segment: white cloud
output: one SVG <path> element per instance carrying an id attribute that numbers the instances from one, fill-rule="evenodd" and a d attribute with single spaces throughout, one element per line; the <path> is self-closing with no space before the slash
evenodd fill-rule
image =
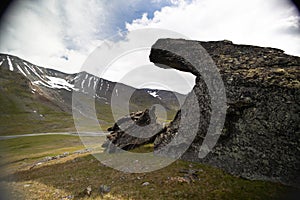
<path id="1" fill-rule="evenodd" d="M 7 13 L 2 22 L 1 33 L 0 40 L 1 44 L 0 48 L 1 52 L 8 53 L 19 56 L 39 65 L 57 69 L 66 72 L 71 72 L 78 71 L 81 65 L 84 61 L 90 51 L 94 49 L 100 41 L 97 36 L 98 31 L 97 27 L 100 26 L 104 18 L 100 16 L 102 12 L 102 6 L 93 1 L 73 1 L 67 0 L 63 2 L 51 0 L 47 1 L 40 1 L 36 2 L 30 1 L 17 1 L 10 9 Z"/>
<path id="2" fill-rule="evenodd" d="M 195 76 L 189 73 L 180 72 L 180 71 L 172 69 L 163 69 L 156 66 L 150 62 L 149 58 L 151 47 L 158 39 L 167 37 L 172 38 L 182 38 L 182 35 L 169 31 L 161 29 L 142 29 L 130 32 L 125 36 L 123 40 L 115 41 L 106 41 L 101 45 L 91 54 L 83 65 L 83 70 L 112 81 L 124 83 L 137 88 L 146 87 L 157 88 L 175 91 L 182 93 L 188 93 L 192 88 L 195 82 Z"/>
<path id="3" fill-rule="evenodd" d="M 129 31 L 142 28 L 154 27 L 175 31 L 192 39 L 206 41 L 227 39 L 237 43 L 276 47 L 282 49 L 291 54 L 300 55 L 299 16 L 294 7 L 285 0 L 270 0 L 266 1 L 258 0 L 196 0 L 192 1 L 176 0 L 143 0 L 139 1 L 131 0 L 120 0 L 116 1 L 106 0 L 48 0 L 44 1 L 24 0 L 18 0 L 10 9 L 1 21 L 0 38 L 0 51 L 18 56 L 38 65 L 52 68 L 71 73 L 78 72 L 89 54 L 102 43 L 103 39 L 125 29 Z M 126 73 L 133 70 L 132 66 L 140 66 L 143 61 L 149 64 L 147 52 L 142 56 L 132 55 L 118 61 L 109 70 L 105 78 L 117 81 Z M 180 91 L 185 93 L 187 89 L 170 78 L 165 84 L 173 85 Z M 153 72 L 160 73 L 156 76 L 165 79 L 167 73 L 162 69 L 158 69 L 152 66 Z M 195 78 L 185 74 L 180 74 L 191 84 Z M 149 67 L 148 75 L 152 74 Z M 143 36 L 142 40 L 149 40 Z"/>
<path id="4" fill-rule="evenodd" d="M 66 72 L 73 73 L 79 71 L 82 64 L 90 53 L 101 43 L 103 39 L 112 36 L 125 29 L 125 20 L 130 21 L 141 16 L 143 12 L 148 12 L 152 14 L 154 10 L 158 10 L 163 6 L 172 4 L 169 0 L 165 1 L 157 0 L 150 2 L 147 0 L 119 0 L 115 1 L 107 0 L 19 0 L 14 2 L 1 20 L 0 39 L 0 51 L 3 53 L 13 54 L 39 65 L 46 67 L 54 68 Z"/>
<path id="5" fill-rule="evenodd" d="M 106 79 L 127 84 L 137 88 L 153 88 L 174 91 L 184 94 L 190 92 L 194 85 L 195 81 L 195 76 L 190 73 L 183 72 L 173 69 L 163 69 L 156 66 L 152 63 L 149 60 L 150 49 L 143 49 L 145 50 L 134 51 L 124 55 L 115 60 L 109 67 L 109 69 L 101 76 Z"/>
<path id="6" fill-rule="evenodd" d="M 283 49 L 289 54 L 300 55 L 300 38 L 299 17 L 296 9 L 288 1 L 280 0 L 270 0 L 266 1 L 256 0 L 196 0 L 190 3 L 180 1 L 177 7 L 165 7 L 160 11 L 156 11 L 153 18 L 149 19 L 146 14 L 142 17 L 126 24 L 126 28 L 130 31 L 136 29 L 150 27 L 169 29 L 183 34 L 193 39 L 203 41 L 228 39 L 236 43 L 249 44 L 263 46 L 268 46 Z"/>

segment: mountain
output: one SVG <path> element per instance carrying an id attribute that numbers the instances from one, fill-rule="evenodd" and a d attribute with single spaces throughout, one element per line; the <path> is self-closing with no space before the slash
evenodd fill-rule
<path id="1" fill-rule="evenodd" d="M 151 89 L 137 89 L 127 85 L 106 80 L 85 72 L 70 74 L 64 73 L 59 71 L 38 66 L 12 55 L 0 54 L 0 106 L 1 110 L 0 119 L 0 135 L 40 132 L 63 131 L 74 131 L 74 124 L 72 114 L 72 93 L 75 92 L 87 96 L 93 95 L 95 99 L 95 106 L 98 119 L 105 128 L 112 125 L 115 121 L 112 115 L 111 105 L 112 97 L 114 97 L 114 105 L 119 114 L 129 114 L 123 107 L 124 101 L 128 101 L 125 97 L 128 94 L 132 94 L 129 98 L 129 110 L 131 112 L 142 110 L 156 104 L 162 105 L 166 110 L 168 120 L 171 120 L 185 98 L 185 95 L 170 91 Z"/>

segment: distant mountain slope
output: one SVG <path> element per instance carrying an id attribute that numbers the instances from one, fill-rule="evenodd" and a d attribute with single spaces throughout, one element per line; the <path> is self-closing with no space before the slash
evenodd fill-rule
<path id="1" fill-rule="evenodd" d="M 36 65 L 12 55 L 0 54 L 0 106 L 1 110 L 0 119 L 0 134 L 13 134 L 39 132 L 74 130 L 72 114 L 72 91 L 78 92 L 84 95 L 91 95 L 90 91 L 95 90 L 95 104 L 98 118 L 103 124 L 112 125 L 114 121 L 111 110 L 111 99 L 114 95 L 118 100 L 119 104 L 122 113 L 126 113 L 121 104 L 127 99 L 122 99 L 123 94 L 133 92 L 129 102 L 129 108 L 130 112 L 141 110 L 148 108 L 155 104 L 159 104 L 166 108 L 168 119 L 172 119 L 177 110 L 180 108 L 180 102 L 184 101 L 185 96 L 181 94 L 169 91 L 150 89 L 137 89 L 120 83 L 115 90 L 116 83 L 100 78 L 88 73 L 83 72 L 72 74 L 67 74 L 56 70 L 44 68 Z"/>

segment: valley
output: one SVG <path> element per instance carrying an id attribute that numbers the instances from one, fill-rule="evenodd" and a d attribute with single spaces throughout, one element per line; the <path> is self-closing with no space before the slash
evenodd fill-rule
<path id="1" fill-rule="evenodd" d="M 24 134 L 48 132 L 72 132 L 76 131 L 74 124 L 72 112 L 72 92 L 76 92 L 84 97 L 92 95 L 91 90 L 95 91 L 93 97 L 95 100 L 95 110 L 103 132 L 115 122 L 112 112 L 110 103 L 113 93 L 121 98 L 123 94 L 134 91 L 129 103 L 129 112 L 143 110 L 155 104 L 161 104 L 167 109 L 167 120 L 172 120 L 184 99 L 185 95 L 168 91 L 152 89 L 138 89 L 122 84 L 118 84 L 118 91 L 114 88 L 116 83 L 92 75 L 85 72 L 81 72 L 76 74 L 68 74 L 60 72 L 56 70 L 40 67 L 14 56 L 4 54 L 0 54 L 0 107 L 1 111 L 0 118 L 0 135 Z M 118 105 L 114 105 L 120 114 L 128 112 L 121 107 L 118 110 Z M 99 130 L 99 127 L 88 127 L 87 132 Z"/>
<path id="2" fill-rule="evenodd" d="M 5 140 L 0 141 L 1 159 L 0 187 L 6 191 L 1 191 L 1 195 L 7 199 L 43 199 L 47 200 L 58 199 L 105 199 L 109 200 L 132 199 L 226 199 L 279 199 L 295 191 L 294 189 L 275 183 L 260 181 L 251 181 L 230 175 L 219 169 L 202 164 L 178 160 L 169 166 L 160 170 L 148 173 L 133 174 L 117 171 L 106 166 L 99 162 L 92 154 L 101 154 L 101 151 L 83 152 L 85 148 L 78 137 L 74 136 L 52 135 L 44 136 L 35 136 Z M 144 152 L 153 151 L 153 146 L 148 145 L 132 150 L 135 152 Z M 40 162 L 50 156 L 64 155 L 68 156 L 44 162 Z M 102 194 L 99 189 L 102 184 L 110 188 L 110 192 Z M 92 191 L 90 196 L 85 193 L 85 189 L 90 186 Z M 194 178 L 189 179 L 190 175 L 184 171 L 189 170 Z"/>

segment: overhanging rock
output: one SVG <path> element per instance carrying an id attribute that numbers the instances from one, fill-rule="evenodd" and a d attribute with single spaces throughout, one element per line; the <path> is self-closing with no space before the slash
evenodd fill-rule
<path id="1" fill-rule="evenodd" d="M 191 92 L 183 106 L 188 110 L 183 114 L 180 110 L 171 124 L 155 139 L 155 153 L 168 156 L 176 155 L 180 145 L 188 144 L 188 138 L 177 142 L 171 147 L 164 149 L 178 133 L 181 127 L 187 134 L 190 130 L 188 122 L 193 123 L 198 122 L 197 134 L 193 142 L 182 157 L 184 159 L 205 163 L 221 168 L 230 173 L 250 179 L 275 181 L 294 186 L 300 187 L 300 115 L 300 58 L 284 54 L 282 50 L 245 45 L 236 45 L 229 41 L 205 42 L 191 41 L 179 39 L 160 39 L 151 47 L 150 61 L 163 68 L 168 67 L 191 73 L 197 76 L 193 92 L 198 99 L 189 98 L 192 94 Z M 196 51 L 203 51 L 197 48 L 200 43 L 215 62 L 225 86 L 227 102 L 227 110 L 225 123 L 220 138 L 210 153 L 203 160 L 197 156 L 205 136 L 211 119 L 211 100 L 205 82 L 195 66 L 188 62 L 184 57 Z M 194 119 L 197 113 L 193 113 L 197 103 L 200 110 L 199 120 Z M 174 53 L 174 49 L 180 50 L 180 56 Z M 185 123 L 181 123 L 184 118 Z"/>

